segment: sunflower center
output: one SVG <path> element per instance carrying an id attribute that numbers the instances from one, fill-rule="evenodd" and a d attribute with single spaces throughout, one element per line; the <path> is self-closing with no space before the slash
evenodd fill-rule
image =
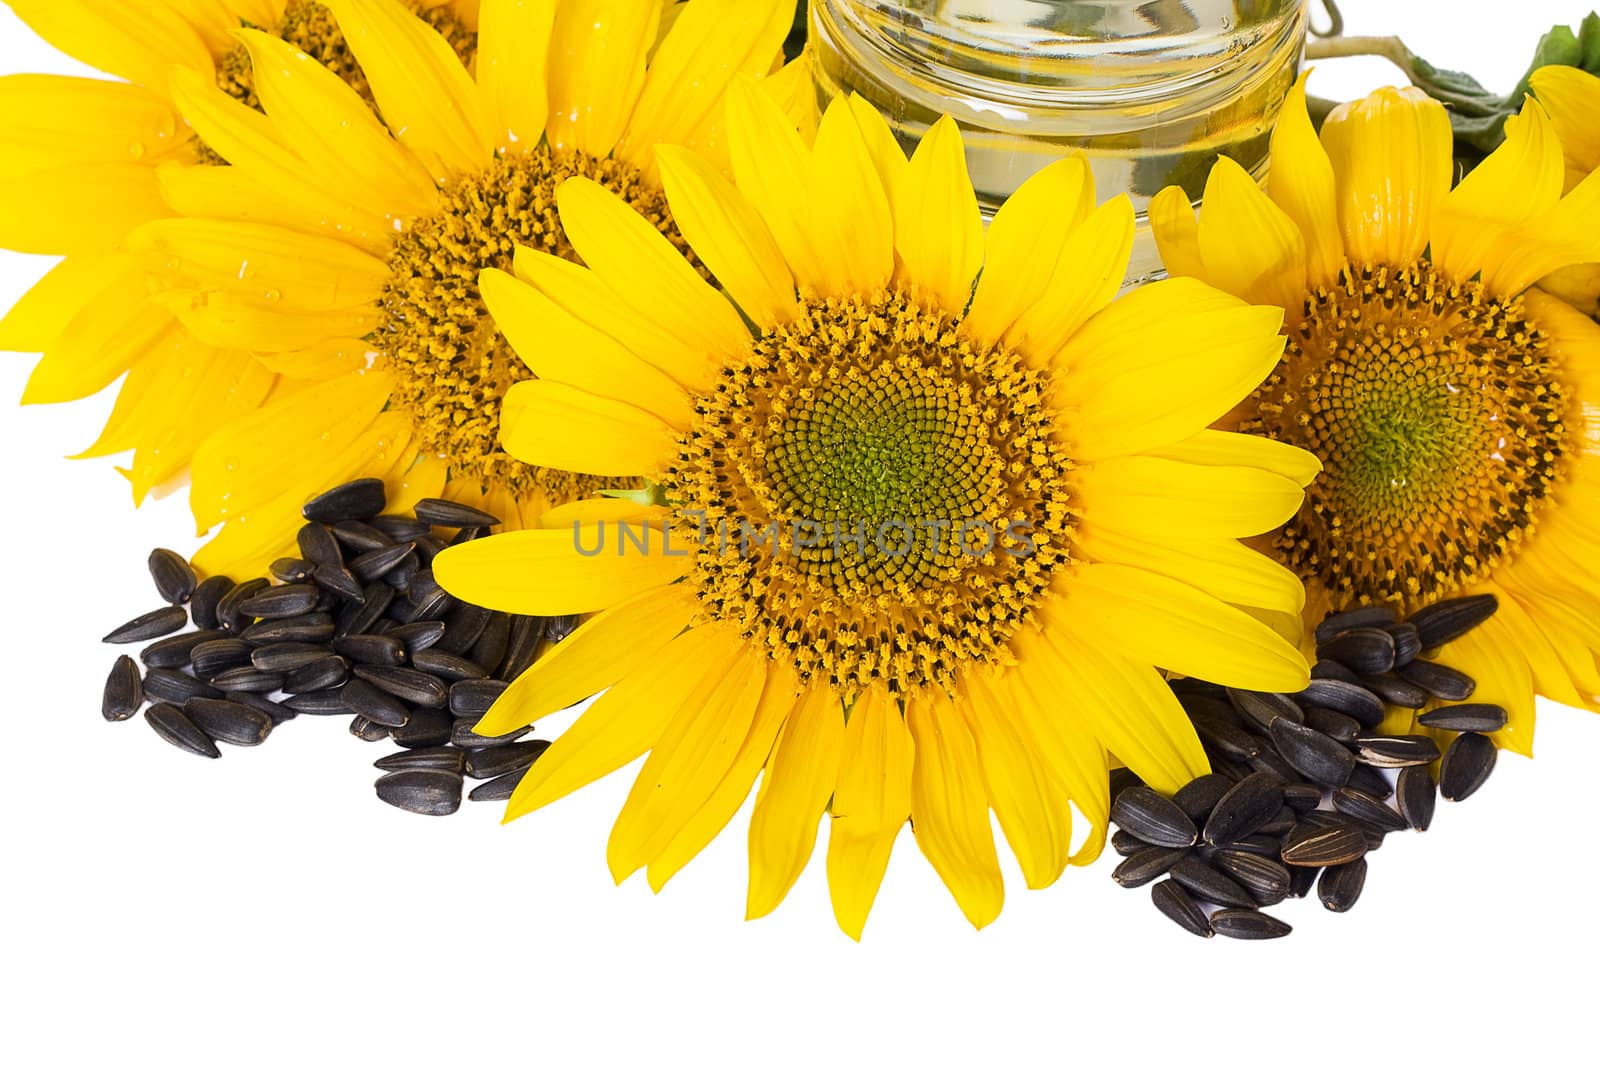
<path id="1" fill-rule="evenodd" d="M 1279 536 L 1278 549 L 1296 570 L 1350 600 L 1426 602 L 1471 584 L 1519 547 L 1564 469 L 1567 402 L 1547 340 L 1525 316 L 1520 302 L 1495 299 L 1478 282 L 1453 283 L 1425 263 L 1402 269 L 1383 267 L 1344 273 L 1337 288 L 1313 292 L 1278 369 L 1252 398 L 1255 414 L 1240 427 L 1306 448 L 1322 459 L 1326 471 L 1308 491 L 1307 505 Z"/>
<path id="2" fill-rule="evenodd" d="M 498 448 L 501 399 L 512 384 L 533 376 L 495 329 L 479 292 L 478 277 L 487 268 L 510 270 L 518 245 L 576 260 L 558 220 L 554 191 L 568 178 L 580 175 L 595 180 L 621 197 L 681 246 L 662 194 L 627 163 L 575 153 L 553 155 L 543 146 L 529 153 L 498 158 L 483 171 L 458 178 L 443 190 L 441 211 L 416 221 L 396 243 L 389 261 L 391 278 L 382 298 L 382 323 L 372 338 L 396 380 L 395 402 L 411 411 L 423 449 L 449 458 L 455 476 L 475 478 L 520 494 L 539 486 L 560 500 L 586 495 L 601 484 L 597 479 L 523 465 Z"/>
<path id="3" fill-rule="evenodd" d="M 950 319 L 924 310 L 897 294 L 807 303 L 796 321 L 758 339 L 748 360 L 725 371 L 716 391 L 700 400 L 696 421 L 665 484 L 666 497 L 680 506 L 678 539 L 695 546 L 692 579 L 708 616 L 734 622 L 807 679 L 820 676 L 846 691 L 881 680 L 897 691 L 951 685 L 962 666 L 1003 661 L 1008 640 L 1047 588 L 1053 572 L 1068 561 L 1070 464 L 1053 438 L 1044 377 L 1004 350 L 977 351 L 955 333 Z"/>

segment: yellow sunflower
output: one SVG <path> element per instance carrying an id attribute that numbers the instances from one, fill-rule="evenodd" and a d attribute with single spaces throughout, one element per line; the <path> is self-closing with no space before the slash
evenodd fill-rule
<path id="1" fill-rule="evenodd" d="M 1564 66 L 1549 66 L 1534 72 L 1532 89 L 1548 113 L 1562 144 L 1567 164 L 1567 189 L 1572 189 L 1600 167 L 1600 78 L 1576 68 Z M 1584 264 L 1563 269 L 1541 282 L 1542 287 L 1558 295 L 1600 321 L 1600 264 Z"/>
<path id="2" fill-rule="evenodd" d="M 204 344 L 254 352 L 299 380 L 207 439 L 194 457 L 191 502 L 201 529 L 225 524 L 198 559 L 208 571 L 241 571 L 266 563 L 293 537 L 302 500 L 318 489 L 361 474 L 403 481 L 394 498 L 441 494 L 486 508 L 516 529 L 549 505 L 592 492 L 602 481 L 519 464 L 497 447 L 500 397 L 530 371 L 496 334 L 477 293 L 480 270 L 509 265 L 517 242 L 571 254 L 554 211 L 554 188 L 572 174 L 589 175 L 647 214 L 663 233 L 676 235 L 653 169 L 652 150 L 660 140 L 715 149 L 720 135 L 717 105 L 735 73 L 766 73 L 779 55 L 791 9 L 786 0 L 691 0 L 675 9 L 667 35 L 660 0 L 483 0 L 473 74 L 441 33 L 396 0 L 331 0 L 329 4 L 384 121 L 342 79 L 285 41 L 248 29 L 237 34 L 250 57 L 259 112 L 187 71 L 176 75 L 173 90 L 186 119 L 230 166 L 165 173 L 164 193 L 181 216 L 152 223 L 131 234 L 128 245 L 159 278 L 160 300 Z"/>
<path id="3" fill-rule="evenodd" d="M 216 157 L 184 124 L 167 90 L 172 70 L 184 70 L 197 80 L 220 85 L 241 99 L 254 99 L 244 52 L 233 33 L 247 22 L 304 47 L 358 84 L 365 84 L 326 8 L 304 0 L 15 0 L 10 5 L 36 32 L 65 53 L 126 81 L 23 74 L 0 79 L 0 248 L 66 258 L 0 321 L 0 349 L 43 353 L 23 396 L 24 403 L 63 403 L 92 395 L 126 374 L 116 407 L 103 433 L 82 457 L 134 452 L 127 474 L 136 502 L 180 479 L 201 440 L 254 408 L 279 387 L 274 369 L 235 349 L 207 345 L 185 334 L 166 308 L 148 301 L 141 265 L 123 249 L 124 237 L 139 224 L 171 214 L 161 195 L 159 174 L 165 169 L 199 169 Z M 477 1 L 417 0 L 418 10 L 470 55 Z"/>
<path id="4" fill-rule="evenodd" d="M 1096 208 L 1092 175 L 1081 159 L 1056 163 L 1021 188 L 985 233 L 956 125 L 940 121 L 907 161 L 881 118 L 859 99 L 833 101 L 811 146 L 760 86 L 741 81 L 726 107 L 735 184 L 688 150 L 658 150 L 668 203 L 690 247 L 727 293 L 712 288 L 654 226 L 601 184 L 575 177 L 558 191 L 561 220 L 585 267 L 529 249 L 482 281 L 490 311 L 538 376 L 506 394 L 502 442 L 523 461 L 604 476 L 648 474 L 652 494 L 558 508 L 544 526 L 442 553 L 434 573 L 453 594 L 504 610 L 598 614 L 503 696 L 479 729 L 508 732 L 609 686 L 538 762 L 510 802 L 508 818 L 526 814 L 650 752 L 611 836 L 607 859 L 618 881 L 643 868 L 658 889 L 725 826 L 765 767 L 750 829 L 749 916 L 773 910 L 807 864 L 823 813 L 832 815 L 826 864 L 838 924 L 859 937 L 897 835 L 910 817 L 918 844 L 975 926 L 995 918 L 1004 892 L 988 812 L 995 810 L 1030 887 L 1042 887 L 1101 850 L 1108 811 L 1106 750 L 1168 792 L 1209 769 L 1202 747 L 1157 667 L 1251 688 L 1297 691 L 1308 679 L 1302 655 L 1239 606 L 1298 611 L 1302 591 L 1291 573 L 1237 543 L 1288 518 L 1317 467 L 1309 455 L 1269 441 L 1207 430 L 1277 362 L 1281 316 L 1187 279 L 1160 283 L 1117 301 L 1136 225 L 1126 196 Z M 1084 844 L 1072 852 L 1072 805 L 1090 825 Z"/>
<path id="5" fill-rule="evenodd" d="M 1181 190 L 1166 189 L 1152 206 L 1154 228 L 1169 270 L 1286 309 L 1289 344 L 1277 370 L 1233 416 L 1238 428 L 1313 451 L 1325 466 L 1303 509 L 1275 538 L 1274 551 L 1307 582 L 1306 619 L 1315 623 L 1330 607 L 1388 601 L 1408 610 L 1449 597 L 1484 592 L 1499 596 L 1499 613 L 1440 657 L 1478 679 L 1477 698 L 1506 705 L 1512 721 L 1495 739 L 1515 751 L 1531 752 L 1535 693 L 1591 708 L 1600 689 L 1600 464 L 1600 326 L 1532 285 L 1558 268 L 1600 259 L 1600 177 L 1589 177 L 1563 197 L 1563 148 L 1544 109 L 1532 100 L 1508 126 L 1508 142 L 1452 190 L 1452 134 L 1445 108 L 1414 90 L 1386 89 L 1334 111 L 1318 138 L 1306 114 L 1303 78 L 1273 138 L 1269 196 L 1226 158 L 1211 173 L 1198 221 Z"/>

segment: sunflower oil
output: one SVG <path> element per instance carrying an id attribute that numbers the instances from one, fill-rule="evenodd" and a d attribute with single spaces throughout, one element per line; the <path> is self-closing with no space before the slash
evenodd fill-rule
<path id="1" fill-rule="evenodd" d="M 811 38 L 821 102 L 841 93 L 859 93 L 879 109 L 908 149 L 944 113 L 963 127 L 971 174 L 987 215 L 1029 177 L 1056 159 L 1079 152 L 1091 162 L 1101 199 L 1127 192 L 1139 213 L 1140 225 L 1130 282 L 1158 275 L 1160 263 L 1143 214 L 1151 198 L 1167 185 L 1180 185 L 1198 202 L 1212 163 L 1221 155 L 1230 156 L 1259 178 L 1265 178 L 1270 131 L 1298 72 L 1306 34 L 1307 0 L 811 0 Z"/>

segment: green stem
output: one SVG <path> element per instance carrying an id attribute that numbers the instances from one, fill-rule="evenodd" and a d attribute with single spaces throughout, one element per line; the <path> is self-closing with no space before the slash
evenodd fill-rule
<path id="1" fill-rule="evenodd" d="M 1309 60 L 1335 59 L 1356 56 L 1374 56 L 1386 59 L 1410 78 L 1414 70 L 1416 56 L 1398 37 L 1340 37 L 1315 40 L 1308 42 L 1305 57 Z"/>
<path id="2" fill-rule="evenodd" d="M 1336 0 L 1322 0 L 1322 5 L 1330 20 L 1329 27 L 1325 30 L 1310 25 L 1309 31 L 1314 38 L 1337 38 L 1343 35 L 1345 27 L 1345 20 Z"/>

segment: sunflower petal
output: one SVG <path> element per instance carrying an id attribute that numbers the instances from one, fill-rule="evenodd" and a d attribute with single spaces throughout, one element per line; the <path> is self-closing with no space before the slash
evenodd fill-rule
<path id="1" fill-rule="evenodd" d="M 916 751 L 911 782 L 911 817 L 917 844 L 946 885 L 969 921 L 979 929 L 996 919 L 1004 901 L 1003 883 L 991 827 L 983 767 L 973 738 L 959 709 L 946 697 L 909 700 L 905 718 Z"/>
<path id="2" fill-rule="evenodd" d="M 982 217 L 968 171 L 960 130 L 948 115 L 937 121 L 920 142 L 897 192 L 894 208 L 896 249 L 901 260 L 906 281 L 929 295 L 947 314 L 960 315 L 967 306 L 983 260 L 984 234 Z"/>
<path id="3" fill-rule="evenodd" d="M 727 112 L 732 167 L 738 187 L 761 213 L 802 291 L 814 292 L 827 283 L 830 267 L 814 242 L 809 207 L 810 151 L 789 119 L 758 82 L 750 78 L 736 79 L 728 93 Z"/>
<path id="4" fill-rule="evenodd" d="M 166 5 L 93 2 L 89 0 L 10 0 L 9 7 L 36 33 L 59 50 L 91 66 L 140 85 L 161 89 L 174 66 L 193 71 L 210 78 L 216 71 L 206 42 L 183 17 Z"/>
<path id="5" fill-rule="evenodd" d="M 509 388 L 502 402 L 501 446 L 513 456 L 533 465 L 605 476 L 630 477 L 662 472 L 676 454 L 676 438 L 670 427 L 659 418 L 639 408 L 589 393 L 557 381 L 522 381 Z"/>
<path id="6" fill-rule="evenodd" d="M 1172 531 L 1175 537 L 1243 538 L 1275 530 L 1298 511 L 1304 495 L 1300 486 L 1293 480 L 1268 471 L 1240 468 L 1204 466 L 1151 456 L 1130 456 L 1096 463 L 1079 471 L 1079 505 L 1088 520 L 1136 536 L 1151 529 Z"/>
<path id="7" fill-rule="evenodd" d="M 1282 308 L 1298 308 L 1305 299 L 1307 276 L 1307 250 L 1300 229 L 1237 162 L 1224 155 L 1210 171 L 1199 219 L 1199 243 L 1209 282 L 1252 303 L 1272 304 Z"/>
<path id="8" fill-rule="evenodd" d="M 542 138 L 549 113 L 547 83 L 550 47 L 557 7 L 551 0 L 482 0 L 478 33 L 477 82 L 488 118 L 490 132 L 498 147 L 508 151 L 534 148 Z"/>
<path id="9" fill-rule="evenodd" d="M 1170 277 L 1184 277 L 1206 280 L 1207 272 L 1200 248 L 1198 217 L 1188 194 L 1179 186 L 1167 186 L 1151 200 L 1147 214 L 1165 269 Z"/>
<path id="10" fill-rule="evenodd" d="M 830 269 L 827 284 L 819 291 L 824 297 L 874 292 L 887 286 L 895 266 L 895 233 L 891 206 L 847 98 L 836 98 L 824 112 L 813 151 L 812 215 L 814 232 L 823 243 L 823 260 Z"/>
<path id="11" fill-rule="evenodd" d="M 1006 341 L 1030 356 L 1035 366 L 1045 366 L 1057 357 L 1087 322 L 1111 305 L 1126 276 L 1136 228 L 1133 206 L 1127 196 L 1118 196 L 1095 210 L 1068 237 L 1040 297 L 1023 309 L 1006 334 Z"/>
<path id="12" fill-rule="evenodd" d="M 1594 123 L 1594 116 L 1600 113 L 1600 77 L 1579 68 L 1563 65 L 1548 65 L 1534 72 L 1530 81 L 1534 92 L 1554 123 L 1571 173 L 1585 176 L 1600 167 L 1600 128 Z"/>
<path id="13" fill-rule="evenodd" d="M 836 922 L 849 937 L 859 940 L 884 874 L 895 839 L 910 816 L 914 757 L 912 738 L 894 698 L 885 691 L 875 687 L 863 693 L 854 706 L 845 727 L 837 783 L 834 790 L 827 862 L 828 879 Z"/>
<path id="14" fill-rule="evenodd" d="M 1268 179 L 1268 194 L 1296 225 L 1305 240 L 1308 283 L 1312 286 L 1331 286 L 1347 262 L 1338 222 L 1338 194 L 1333 166 L 1311 122 L 1306 101 L 1306 72 L 1299 77 L 1284 105 L 1271 139 L 1271 168 Z"/>
<path id="15" fill-rule="evenodd" d="M 826 684 L 812 685 L 785 722 L 766 765 L 748 831 L 749 877 L 746 919 L 760 918 L 776 908 L 802 873 L 813 850 L 820 820 L 834 791 L 844 747 L 845 719 L 838 697 Z"/>
<path id="16" fill-rule="evenodd" d="M 646 56 L 656 40 L 661 12 L 660 5 L 632 0 L 564 0 L 558 5 L 549 51 L 550 87 L 550 115 L 546 133 L 553 148 L 575 150 L 602 158 L 612 154 L 635 107 L 646 78 Z"/>

